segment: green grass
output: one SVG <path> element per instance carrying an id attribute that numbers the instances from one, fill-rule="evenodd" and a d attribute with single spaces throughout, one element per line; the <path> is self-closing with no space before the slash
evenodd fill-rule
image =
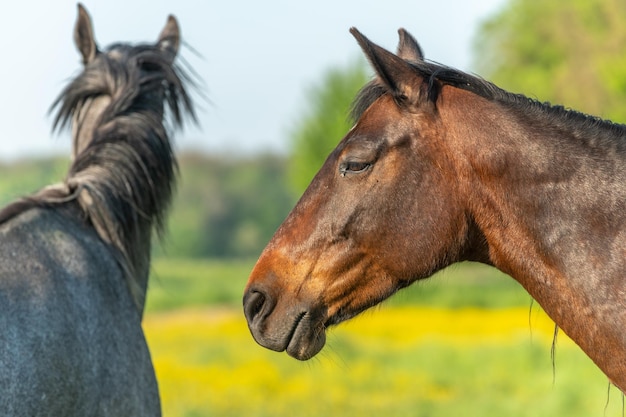
<path id="1" fill-rule="evenodd" d="M 418 282 L 394 295 L 388 302 L 392 305 L 424 305 L 449 308 L 472 307 L 497 308 L 516 306 L 529 306 L 531 298 L 523 288 L 516 281 L 492 267 L 476 263 L 466 262 L 452 265 L 428 279 Z"/>
<path id="2" fill-rule="evenodd" d="M 241 306 L 243 290 L 255 260 L 193 260 L 160 258 L 153 261 L 146 308 L 147 312 L 163 311 L 191 307 L 213 305 L 220 305 Z"/>

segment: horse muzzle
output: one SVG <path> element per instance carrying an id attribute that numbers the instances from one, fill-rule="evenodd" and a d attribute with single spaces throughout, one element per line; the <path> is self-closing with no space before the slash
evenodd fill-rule
<path id="1" fill-rule="evenodd" d="M 281 305 L 279 297 L 261 285 L 252 285 L 246 291 L 243 298 L 244 313 L 251 333 L 257 343 L 268 349 L 280 352 L 285 351 L 291 356 L 299 360 L 308 360 L 317 354 L 324 347 L 326 340 L 324 318 L 320 311 L 303 302 L 286 305 Z"/>

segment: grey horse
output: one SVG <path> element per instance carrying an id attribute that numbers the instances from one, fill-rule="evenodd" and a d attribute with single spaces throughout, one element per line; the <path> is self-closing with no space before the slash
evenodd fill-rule
<path id="1" fill-rule="evenodd" d="M 165 215 L 171 199 L 177 168 L 164 120 L 171 119 L 171 127 L 181 127 L 186 117 L 196 120 L 192 102 L 185 87 L 190 78 L 174 61 L 180 44 L 179 26 L 175 18 L 170 16 L 156 43 L 139 45 L 115 44 L 103 51 L 97 47 L 90 16 L 79 3 L 74 39 L 83 60 L 84 70 L 68 84 L 52 107 L 56 110 L 55 128 L 72 127 L 73 145 L 72 160 L 65 180 L 16 201 L 0 211 L 0 416 L 160 416 L 161 409 L 156 378 L 141 324 L 149 273 L 151 237 L 162 232 Z"/>

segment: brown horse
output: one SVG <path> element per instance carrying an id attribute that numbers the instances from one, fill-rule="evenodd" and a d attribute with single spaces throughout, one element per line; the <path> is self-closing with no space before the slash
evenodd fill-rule
<path id="1" fill-rule="evenodd" d="M 397 291 L 453 263 L 468 260 L 492 265 L 519 281 L 564 332 L 569 335 L 623 392 L 626 386 L 626 127 L 503 91 L 485 80 L 425 60 L 416 41 L 401 28 L 397 55 L 387 51 L 352 29 L 356 38 L 378 76 L 362 90 L 354 104 L 355 125 L 332 152 L 300 200 L 261 255 L 251 275 L 244 296 L 244 310 L 252 334 L 259 344 L 302 360 L 312 358 L 325 345 L 325 330 L 379 303 Z"/>

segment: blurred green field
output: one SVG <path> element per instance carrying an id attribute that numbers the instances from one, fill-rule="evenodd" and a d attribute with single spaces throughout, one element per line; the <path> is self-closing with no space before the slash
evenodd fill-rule
<path id="1" fill-rule="evenodd" d="M 251 260 L 200 260 L 157 258 L 152 262 L 152 271 L 149 282 L 149 290 L 146 308 L 147 313 L 184 308 L 206 306 L 223 306 L 240 307 L 244 287 L 255 261 Z"/>
<path id="2" fill-rule="evenodd" d="M 554 368 L 550 353 L 554 326 L 536 304 L 530 309 L 530 297 L 511 279 L 481 265 L 465 264 L 444 271 L 432 280 L 418 284 L 398 294 L 381 306 L 331 330 L 327 345 L 320 355 L 308 362 L 299 362 L 282 353 L 271 352 L 258 346 L 249 334 L 241 309 L 241 294 L 254 261 L 209 261 L 157 260 L 154 265 L 144 326 L 159 381 L 165 417 L 234 416 L 448 416 L 452 415 L 473 416 L 622 416 L 622 396 L 615 388 L 608 390 L 608 380 L 563 333 L 558 336 Z"/>
<path id="3" fill-rule="evenodd" d="M 153 261 L 153 269 L 150 279 L 150 290 L 146 307 L 148 312 L 164 311 L 185 307 L 215 305 L 240 307 L 244 287 L 256 260 L 197 260 L 158 258 Z M 430 279 L 418 282 L 394 295 L 384 304 L 392 306 L 415 305 L 427 305 L 450 308 L 473 307 L 493 308 L 519 306 L 530 306 L 531 298 L 516 282 L 493 268 L 474 263 L 464 263 L 451 266 Z"/>

